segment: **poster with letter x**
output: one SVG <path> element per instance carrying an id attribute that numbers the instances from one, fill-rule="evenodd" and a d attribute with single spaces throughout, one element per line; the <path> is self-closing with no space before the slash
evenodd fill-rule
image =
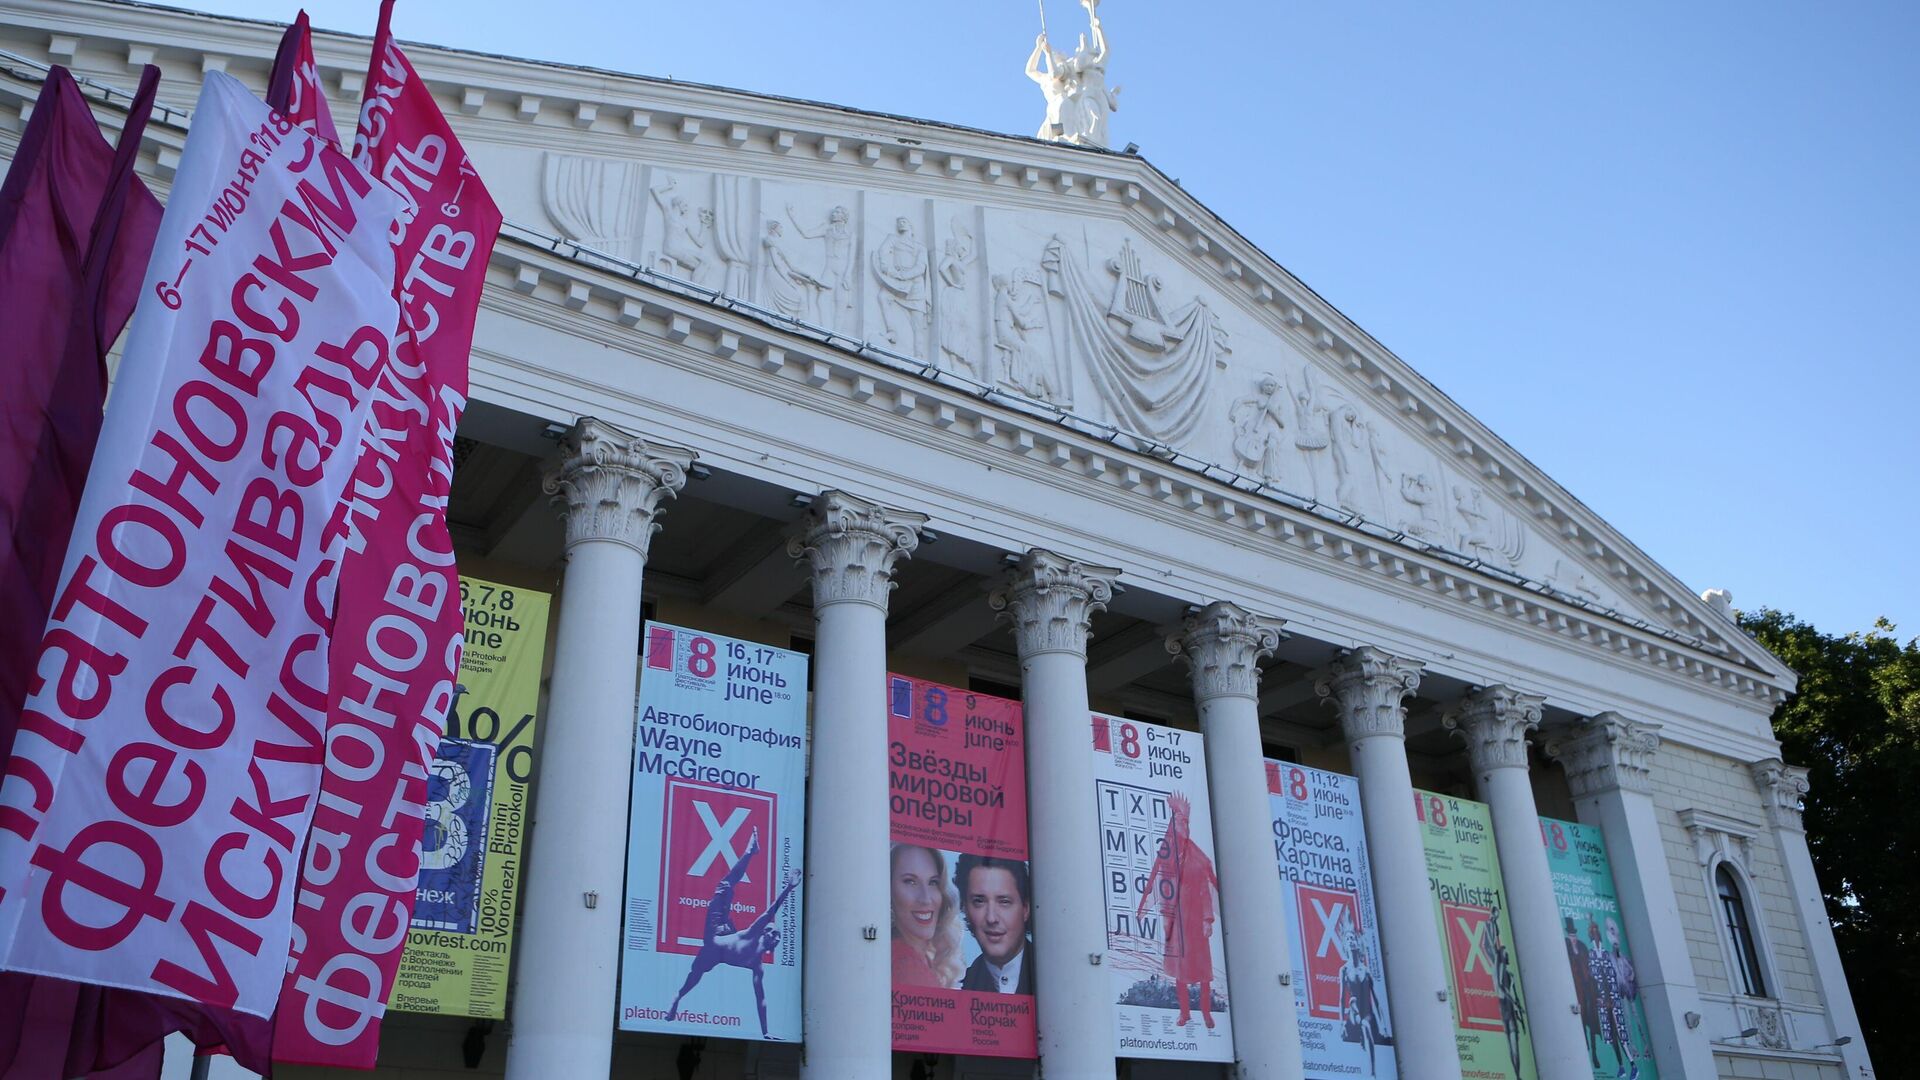
<path id="1" fill-rule="evenodd" d="M 1531 1080 L 1537 1075 L 1514 941 L 1488 807 L 1483 803 L 1416 790 L 1412 810 L 1419 822 L 1438 922 L 1448 960 L 1458 1048 L 1464 1075 L 1485 1080 Z"/>
<path id="2" fill-rule="evenodd" d="M 1305 1076 L 1310 1080 L 1398 1075 L 1370 866 L 1356 778 L 1269 759 L 1266 766 L 1276 859 L 1283 882 L 1285 923 L 1293 932 L 1293 979 Z"/>
<path id="3" fill-rule="evenodd" d="M 650 621 L 644 629 L 641 683 L 635 729 L 619 1007 L 619 1028 L 750 1040 L 797 1041 L 801 1038 L 801 947 L 807 658 L 799 652 Z"/>

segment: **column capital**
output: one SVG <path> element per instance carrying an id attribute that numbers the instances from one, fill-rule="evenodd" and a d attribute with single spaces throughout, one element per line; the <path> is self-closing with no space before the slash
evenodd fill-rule
<path id="1" fill-rule="evenodd" d="M 1184 619 L 1181 632 L 1166 639 L 1168 651 L 1185 661 L 1191 669 L 1195 698 L 1201 702 L 1224 696 L 1257 698 L 1259 677 L 1258 660 L 1270 655 L 1281 641 L 1283 620 L 1256 615 L 1231 602 L 1219 601 L 1210 604 Z"/>
<path id="2" fill-rule="evenodd" d="M 841 602 L 865 603 L 885 611 L 897 562 L 916 551 L 927 515 L 889 508 L 839 491 L 827 491 L 811 500 L 807 512 L 794 524 L 787 545 L 792 558 L 809 560 L 813 573 L 813 602 L 815 609 Z"/>
<path id="3" fill-rule="evenodd" d="M 1323 700 L 1337 705 L 1344 734 L 1349 741 L 1376 735 L 1387 735 L 1405 738 L 1404 700 L 1418 690 L 1423 666 L 1420 662 L 1394 656 L 1376 647 L 1362 646 L 1342 653 L 1315 684 L 1315 691 Z"/>
<path id="4" fill-rule="evenodd" d="M 562 457 L 543 478 L 543 487 L 565 520 L 567 550 L 587 540 L 605 540 L 623 544 L 646 556 L 652 534 L 660 528 L 655 519 L 663 500 L 676 496 L 685 483 L 695 452 L 632 436 L 596 418 L 583 417 L 562 441 Z"/>
<path id="5" fill-rule="evenodd" d="M 1110 602 L 1120 569 L 1086 564 L 1041 548 L 1027 551 L 1007 570 L 989 597 L 989 603 L 1003 621 L 1010 623 L 1016 637 L 1018 653 L 1022 659 L 1050 652 L 1070 653 L 1084 660 L 1091 618 Z"/>
<path id="6" fill-rule="evenodd" d="M 1807 768 L 1787 765 L 1778 758 L 1749 763 L 1749 768 L 1762 797 L 1769 823 L 1773 828 L 1803 831 L 1802 800 L 1810 788 Z"/>
<path id="7" fill-rule="evenodd" d="M 1500 768 L 1528 768 L 1527 733 L 1539 726 L 1545 697 L 1519 692 L 1502 684 L 1472 690 L 1443 715 L 1442 725 L 1466 741 L 1471 767 L 1478 773 Z"/>
<path id="8" fill-rule="evenodd" d="M 1608 711 L 1578 720 L 1569 727 L 1557 730 L 1545 746 L 1546 754 L 1562 763 L 1572 795 L 1578 798 L 1620 791 L 1652 794 L 1651 763 L 1660 743 L 1660 725 L 1629 720 L 1617 712 Z"/>

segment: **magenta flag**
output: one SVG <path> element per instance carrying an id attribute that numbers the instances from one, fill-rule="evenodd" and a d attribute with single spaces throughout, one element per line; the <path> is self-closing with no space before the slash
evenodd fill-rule
<path id="1" fill-rule="evenodd" d="M 267 105 L 306 131 L 338 147 L 340 140 L 319 78 L 313 49 L 308 14 L 302 9 L 283 35 L 270 76 L 266 99 Z"/>
<path id="2" fill-rule="evenodd" d="M 149 66 L 125 125 L 120 154 L 102 136 L 83 95 L 66 68 L 51 69 L 0 192 L 0 309 L 9 313 L 0 346 L 0 530 L 7 546 L 0 560 L 0 763 L 9 756 L 31 672 L 99 431 L 106 388 L 105 353 L 130 317 L 160 218 L 159 204 L 133 173 L 133 162 L 151 105 L 158 69 Z"/>
<path id="3" fill-rule="evenodd" d="M 458 577 L 445 517 L 453 470 L 452 442 L 465 402 L 475 317 L 501 215 L 425 84 L 391 37 L 391 0 L 381 7 L 353 160 L 398 193 L 410 209 L 391 235 L 401 319 L 393 362 L 381 384 L 347 500 L 328 533 L 341 557 L 329 665 L 327 757 L 296 907 L 295 947 L 276 1017 L 274 1058 L 284 1062 L 371 1068 L 377 1055 L 380 1021 L 394 984 L 414 905 L 430 768 L 453 700 L 464 628 Z"/>

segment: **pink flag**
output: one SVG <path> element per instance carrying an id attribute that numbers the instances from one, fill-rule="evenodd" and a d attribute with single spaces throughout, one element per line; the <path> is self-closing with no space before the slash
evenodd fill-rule
<path id="1" fill-rule="evenodd" d="M 390 234 L 402 203 L 338 153 L 273 113 L 228 75 L 207 77 L 134 316 L 121 374 L 92 464 L 0 795 L 0 967 L 157 995 L 244 1016 L 270 1017 L 281 988 L 293 925 L 293 894 L 323 759 L 327 639 L 321 532 L 344 495 L 398 318 Z"/>
<path id="2" fill-rule="evenodd" d="M 0 347 L 0 553 L 0 655 L 0 763 L 7 758 L 99 430 L 106 389 L 105 353 L 130 317 L 160 218 L 160 206 L 133 172 L 134 157 L 150 111 L 159 69 L 149 66 L 123 130 L 120 154 L 103 138 L 85 99 L 67 69 L 55 66 L 49 73 L 0 191 L 0 309 L 9 313 Z"/>
<path id="3" fill-rule="evenodd" d="M 353 159 L 398 192 L 410 207 L 392 237 L 403 322 L 389 379 L 382 383 L 343 515 L 329 529 L 341 552 L 326 734 L 329 752 L 300 888 L 294 951 L 276 1022 L 274 1056 L 279 1061 L 371 1068 L 377 1055 L 379 1022 L 391 993 L 413 910 L 430 767 L 453 700 L 463 629 L 458 576 L 445 516 L 452 475 L 452 442 L 468 389 L 468 354 L 487 264 L 502 218 L 430 93 L 391 37 L 391 0 L 382 6 Z"/>
<path id="4" fill-rule="evenodd" d="M 302 9 L 283 35 L 269 79 L 266 101 L 270 107 L 303 129 L 337 147 L 340 141 L 319 77 L 313 51 L 308 14 Z"/>

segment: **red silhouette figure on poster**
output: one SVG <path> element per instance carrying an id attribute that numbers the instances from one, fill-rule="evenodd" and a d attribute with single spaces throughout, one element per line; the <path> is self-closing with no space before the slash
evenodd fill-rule
<path id="1" fill-rule="evenodd" d="M 1210 1030 L 1215 1026 L 1212 1014 L 1212 972 L 1210 941 L 1214 926 L 1218 883 L 1211 857 L 1190 838 L 1190 803 L 1184 795 L 1176 793 L 1169 795 L 1171 815 L 1154 864 L 1146 882 L 1136 912 L 1136 918 L 1143 914 L 1148 900 L 1157 894 L 1164 930 L 1163 971 L 1175 984 L 1180 1010 L 1176 1024 L 1184 1026 L 1191 1020 L 1190 987 L 1198 983 L 1198 1002 L 1203 1021 Z"/>

